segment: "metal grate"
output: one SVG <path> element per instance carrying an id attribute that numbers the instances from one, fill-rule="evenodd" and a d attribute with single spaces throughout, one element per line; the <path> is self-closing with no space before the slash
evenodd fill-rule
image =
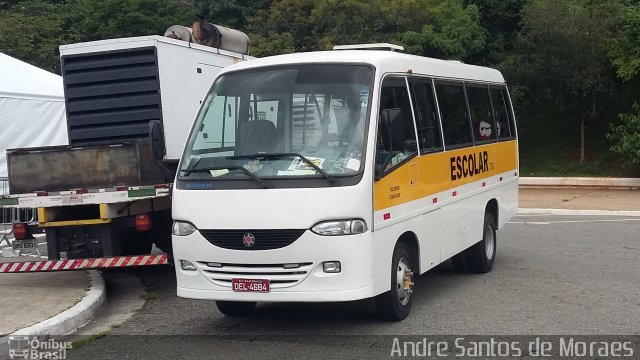
<path id="1" fill-rule="evenodd" d="M 256 230 L 200 230 L 201 235 L 212 244 L 222 248 L 236 250 L 268 250 L 282 248 L 291 244 L 299 238 L 306 230 L 302 229 L 260 229 Z M 248 234 L 254 235 L 254 243 L 250 246 L 246 245 L 243 239 Z"/>
<path id="2" fill-rule="evenodd" d="M 116 141 L 141 139 L 148 136 L 148 123 L 152 120 L 162 120 L 156 47 L 129 50 L 62 56 L 62 66 L 67 112 L 70 145 L 104 144 Z"/>
<path id="3" fill-rule="evenodd" d="M 218 285 L 231 288 L 232 278 L 257 279 L 264 279 L 268 280 L 272 289 L 282 288 L 294 286 L 305 279 L 309 274 L 315 265 L 311 262 L 273 264 L 242 264 L 220 263 L 204 261 L 198 261 L 197 266 L 210 281 Z"/>

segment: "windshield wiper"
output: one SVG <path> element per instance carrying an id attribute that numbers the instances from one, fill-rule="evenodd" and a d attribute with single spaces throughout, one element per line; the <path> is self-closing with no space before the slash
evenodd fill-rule
<path id="1" fill-rule="evenodd" d="M 184 169 L 180 169 L 180 171 L 185 173 L 185 177 L 186 176 L 192 173 L 209 173 L 214 170 L 241 170 L 244 174 L 248 176 L 253 180 L 258 183 L 264 188 L 270 188 L 270 186 L 259 177 L 247 169 L 242 166 L 225 165 L 225 166 L 208 167 L 204 168 L 193 169 L 188 167 Z"/>
<path id="2" fill-rule="evenodd" d="M 244 155 L 229 156 L 225 158 L 232 160 L 241 159 L 246 159 L 269 158 L 274 158 L 290 156 L 298 157 L 328 180 L 332 185 L 335 181 L 335 178 L 322 169 L 302 154 L 296 153 L 290 152 L 292 153 L 260 153 Z"/>

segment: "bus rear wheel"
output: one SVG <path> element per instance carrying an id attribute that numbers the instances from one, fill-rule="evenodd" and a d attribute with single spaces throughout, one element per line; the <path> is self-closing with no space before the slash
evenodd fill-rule
<path id="1" fill-rule="evenodd" d="M 395 248 L 392 259 L 391 276 L 391 289 L 388 291 L 377 296 L 375 300 L 379 316 L 383 319 L 389 321 L 399 321 L 405 319 L 410 312 L 413 298 L 414 276 L 413 271 L 418 269 L 413 268 L 415 263 L 407 245 L 403 243 L 398 243 Z"/>
<path id="2" fill-rule="evenodd" d="M 495 260 L 496 250 L 496 225 L 494 217 L 490 212 L 485 213 L 483 232 L 483 236 L 482 240 L 468 249 L 466 254 L 468 259 L 468 264 L 471 271 L 477 273 L 488 273 L 492 268 Z"/>
<path id="3" fill-rule="evenodd" d="M 219 311 L 225 315 L 234 317 L 243 316 L 249 315 L 254 309 L 256 305 L 256 302 L 245 302 L 223 301 L 216 301 L 216 305 Z"/>

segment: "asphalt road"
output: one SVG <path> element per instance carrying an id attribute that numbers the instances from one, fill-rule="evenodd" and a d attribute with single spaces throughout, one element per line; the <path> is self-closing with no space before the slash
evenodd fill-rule
<path id="1" fill-rule="evenodd" d="M 498 233 L 498 252 L 493 271 L 484 275 L 457 274 L 446 263 L 417 279 L 412 312 L 405 321 L 394 323 L 376 320 L 374 303 L 370 300 L 345 303 L 285 304 L 260 303 L 253 315 L 242 318 L 228 318 L 219 313 L 213 302 L 178 298 L 175 294 L 175 278 L 172 268 L 138 270 L 137 274 L 146 286 L 151 297 L 138 314 L 106 336 L 69 352 L 67 357 L 72 359 L 171 358 L 197 357 L 212 358 L 373 358 L 389 356 L 394 335 L 507 335 L 640 334 L 640 218 L 597 217 L 519 216 Z M 129 335 L 162 335 L 158 336 L 133 336 Z"/>

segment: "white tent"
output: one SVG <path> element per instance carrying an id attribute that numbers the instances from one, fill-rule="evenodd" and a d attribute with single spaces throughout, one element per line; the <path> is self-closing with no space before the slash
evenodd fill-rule
<path id="1" fill-rule="evenodd" d="M 7 178 L 6 149 L 58 145 L 68 145 L 65 105 L 62 78 L 59 76 L 4 54 L 0 53 L 0 179 Z"/>

